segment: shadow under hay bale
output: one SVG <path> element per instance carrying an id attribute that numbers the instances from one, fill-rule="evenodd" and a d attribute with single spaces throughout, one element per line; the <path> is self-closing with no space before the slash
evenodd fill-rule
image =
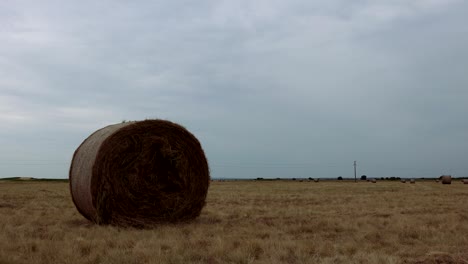
<path id="1" fill-rule="evenodd" d="M 444 184 L 451 184 L 452 178 L 450 175 L 444 175 L 440 177 L 440 179 L 443 185 Z"/>
<path id="2" fill-rule="evenodd" d="M 69 173 L 71 194 L 75 205 L 80 213 L 89 220 L 99 224 L 110 224 L 122 226 L 149 227 L 162 223 L 186 221 L 191 220 L 199 216 L 204 205 L 210 180 L 208 164 L 203 150 L 198 140 L 182 126 L 165 120 L 147 120 L 143 121 L 129 122 L 107 126 L 93 133 L 78 148 L 74 154 Z"/>

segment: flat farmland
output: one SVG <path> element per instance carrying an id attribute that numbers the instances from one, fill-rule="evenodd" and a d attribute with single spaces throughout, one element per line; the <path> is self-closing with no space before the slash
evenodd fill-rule
<path id="1" fill-rule="evenodd" d="M 337 181 L 306 182 L 292 181 L 228 181 L 211 183 L 206 204 L 200 217 L 190 223 L 168 224 L 145 230 L 94 225 L 81 216 L 75 208 L 71 199 L 68 183 L 59 182 L 12 181 L 0 181 L 0 264 L 15 263 L 170 263 L 396 263 L 468 263 L 468 186 L 456 181 L 449 186 L 431 181 L 419 181 L 415 184 L 380 181 L 376 183 Z"/>

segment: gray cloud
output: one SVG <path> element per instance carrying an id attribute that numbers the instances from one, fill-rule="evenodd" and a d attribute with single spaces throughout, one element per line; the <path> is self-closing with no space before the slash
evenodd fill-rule
<path id="1" fill-rule="evenodd" d="M 359 160 L 359 173 L 376 176 L 428 177 L 448 173 L 458 176 L 468 176 L 468 167 L 464 159 L 468 153 L 468 126 L 464 119 L 468 111 L 465 103 L 468 99 L 466 67 L 468 39 L 464 10 L 468 5 L 462 1 L 333 1 L 200 1 L 196 3 L 151 1 L 134 3 L 123 1 L 83 1 L 66 3 L 49 1 L 33 4 L 23 1 L 0 3 L 0 120 L 2 127 L 0 134 L 0 176 L 66 177 L 71 154 L 84 138 L 100 127 L 126 119 L 165 118 L 183 124 L 201 140 L 210 161 L 214 177 L 352 177 L 352 161 Z"/>

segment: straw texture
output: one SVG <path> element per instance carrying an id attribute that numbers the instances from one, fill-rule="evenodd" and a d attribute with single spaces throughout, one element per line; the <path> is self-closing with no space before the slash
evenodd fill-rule
<path id="1" fill-rule="evenodd" d="M 82 215 L 88 219 L 99 224 L 110 224 L 122 226 L 149 227 L 160 223 L 185 221 L 194 219 L 200 214 L 205 202 L 210 180 L 208 163 L 203 150 L 198 140 L 182 126 L 165 120 L 145 120 L 111 125 L 97 131 L 87 138 L 75 151 L 70 168 L 70 188 L 74 204 Z"/>

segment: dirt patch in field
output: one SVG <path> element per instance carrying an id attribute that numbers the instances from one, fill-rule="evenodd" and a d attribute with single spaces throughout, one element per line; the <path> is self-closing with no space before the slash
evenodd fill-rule
<path id="1" fill-rule="evenodd" d="M 468 262 L 468 253 L 466 254 L 461 254 L 455 255 L 444 252 L 430 252 L 432 253 L 428 253 L 425 257 L 412 263 L 417 264 L 467 264 Z"/>
<path id="2" fill-rule="evenodd" d="M 0 209 L 3 208 L 8 208 L 13 209 L 17 207 L 11 204 L 5 203 L 0 203 Z"/>

